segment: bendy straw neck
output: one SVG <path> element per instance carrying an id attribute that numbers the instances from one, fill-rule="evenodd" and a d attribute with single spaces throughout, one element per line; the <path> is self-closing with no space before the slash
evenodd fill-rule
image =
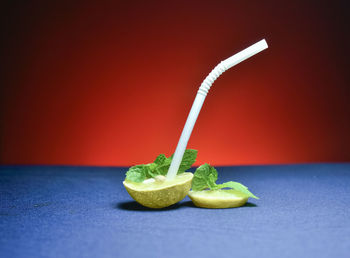
<path id="1" fill-rule="evenodd" d="M 265 39 L 260 41 L 247 48 L 219 63 L 209 74 L 202 83 L 197 93 L 181 135 L 176 149 L 169 169 L 167 175 L 167 180 L 173 179 L 176 175 L 180 165 L 190 137 L 194 126 L 206 96 L 210 88 L 216 79 L 224 72 L 230 68 L 254 55 L 262 51 L 268 47 Z"/>

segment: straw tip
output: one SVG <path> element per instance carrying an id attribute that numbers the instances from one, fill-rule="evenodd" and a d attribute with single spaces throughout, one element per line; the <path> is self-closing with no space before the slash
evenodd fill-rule
<path id="1" fill-rule="evenodd" d="M 258 44 L 260 44 L 262 49 L 264 49 L 268 48 L 268 45 L 265 39 L 263 39 L 259 41 Z"/>

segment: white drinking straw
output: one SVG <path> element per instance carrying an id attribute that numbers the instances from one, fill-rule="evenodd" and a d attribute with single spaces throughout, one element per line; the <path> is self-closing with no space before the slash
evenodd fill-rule
<path id="1" fill-rule="evenodd" d="M 176 175 L 183 157 L 187 144 L 200 111 L 206 96 L 210 88 L 215 80 L 225 71 L 239 63 L 269 47 L 264 39 L 221 62 L 212 70 L 202 83 L 198 91 L 189 114 L 181 135 L 176 149 L 169 169 L 167 175 L 167 180 L 173 179 Z"/>

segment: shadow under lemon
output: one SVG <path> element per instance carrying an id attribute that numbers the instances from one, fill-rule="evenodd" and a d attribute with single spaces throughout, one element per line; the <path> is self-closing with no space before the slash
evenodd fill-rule
<path id="1" fill-rule="evenodd" d="M 124 202 L 121 202 L 113 204 L 113 208 L 122 210 L 133 211 L 151 211 L 156 212 L 167 211 L 185 208 L 195 208 L 199 209 L 195 206 L 192 201 L 185 201 L 173 204 L 173 205 L 163 208 L 156 209 L 152 208 L 149 208 L 141 205 L 135 201 L 128 201 Z M 244 205 L 239 207 L 237 207 L 234 209 L 241 208 L 247 208 L 258 207 L 257 205 L 253 203 L 248 202 Z"/>

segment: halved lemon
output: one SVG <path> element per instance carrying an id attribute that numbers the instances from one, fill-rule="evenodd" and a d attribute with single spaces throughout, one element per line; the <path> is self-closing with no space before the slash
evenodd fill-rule
<path id="1" fill-rule="evenodd" d="M 189 191 L 188 195 L 192 201 L 197 207 L 208 208 L 230 208 L 242 206 L 246 203 L 249 197 L 245 194 L 239 191 L 231 189 L 228 190 L 222 189 L 218 190 Z"/>
<path id="2" fill-rule="evenodd" d="M 129 181 L 124 181 L 123 183 L 127 191 L 133 199 L 142 205 L 151 208 L 162 208 L 167 207 L 180 201 L 185 198 L 189 191 L 190 190 L 193 176 L 193 173 L 186 172 L 178 175 L 172 180 L 160 181 L 154 180 L 149 183 L 137 183 Z"/>

